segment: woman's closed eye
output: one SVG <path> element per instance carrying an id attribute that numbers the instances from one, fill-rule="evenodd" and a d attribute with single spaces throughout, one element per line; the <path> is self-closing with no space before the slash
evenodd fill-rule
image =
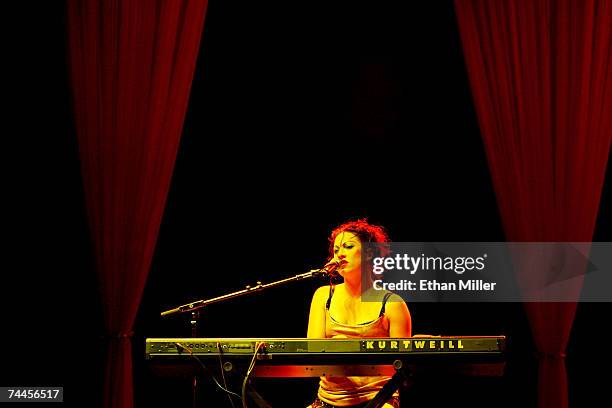
<path id="1" fill-rule="evenodd" d="M 346 249 L 351 249 L 355 246 L 353 245 L 344 245 L 346 246 L 342 246 Z M 334 253 L 338 253 L 339 252 L 339 248 L 335 248 L 334 251 Z"/>

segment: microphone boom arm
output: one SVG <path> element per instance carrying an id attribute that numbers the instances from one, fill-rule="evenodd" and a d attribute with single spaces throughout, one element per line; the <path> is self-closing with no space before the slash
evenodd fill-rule
<path id="1" fill-rule="evenodd" d="M 164 311 L 159 314 L 163 317 L 179 313 L 191 312 L 214 303 L 220 302 L 242 296 L 248 294 L 253 293 L 294 281 L 302 280 L 329 274 L 329 271 L 324 267 L 320 269 L 314 269 L 307 272 L 273 282 L 264 284 L 258 281 L 256 286 L 248 286 L 244 289 L 209 299 L 199 300 L 182 305 L 169 310 Z"/>

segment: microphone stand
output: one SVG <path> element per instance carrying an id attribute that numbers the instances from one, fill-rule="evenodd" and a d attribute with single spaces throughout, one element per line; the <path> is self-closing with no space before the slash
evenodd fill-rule
<path id="1" fill-rule="evenodd" d="M 262 284 L 259 280 L 255 286 L 248 285 L 244 289 L 213 298 L 203 300 L 199 300 L 189 303 L 161 312 L 161 317 L 167 316 L 180 313 L 192 312 L 209 305 L 249 294 L 262 291 L 266 289 L 282 285 L 294 281 L 302 280 L 330 274 L 325 268 L 321 269 L 317 269 L 273 282 L 265 284 Z M 193 329 L 194 322 L 192 320 L 192 333 L 195 333 L 195 329 Z"/>
<path id="2" fill-rule="evenodd" d="M 197 322 L 199 318 L 199 310 L 193 310 L 191 314 L 190 325 L 191 323 L 191 333 L 193 338 L 197 338 Z M 193 377 L 192 388 L 192 408 L 197 408 L 197 392 L 198 378 L 195 373 Z"/>
<path id="3" fill-rule="evenodd" d="M 287 283 L 331 274 L 335 268 L 331 269 L 326 269 L 330 266 L 326 266 L 320 269 L 315 269 L 307 272 L 266 284 L 262 284 L 259 280 L 255 286 L 249 285 L 244 289 L 213 298 L 200 300 L 189 303 L 161 312 L 161 317 L 164 317 L 176 314 L 191 312 L 191 317 L 190 321 L 191 327 L 192 337 L 197 337 L 197 322 L 199 318 L 199 309 L 209 305 L 249 294 L 262 291 L 266 289 L 282 285 Z M 197 408 L 197 387 L 198 383 L 196 374 L 194 375 L 192 384 L 193 392 L 193 397 L 192 402 L 193 408 Z M 270 406 L 253 389 L 250 394 L 260 406 Z"/>

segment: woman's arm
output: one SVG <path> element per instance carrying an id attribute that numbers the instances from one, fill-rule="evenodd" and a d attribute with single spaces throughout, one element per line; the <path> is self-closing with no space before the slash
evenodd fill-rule
<path id="1" fill-rule="evenodd" d="M 314 294 L 311 303 L 308 325 L 307 336 L 309 338 L 325 338 L 325 304 L 328 298 L 329 288 L 328 286 L 324 286 L 317 289 Z"/>
<path id="2" fill-rule="evenodd" d="M 411 317 L 407 306 L 403 299 L 394 293 L 388 300 L 386 306 L 386 314 L 390 325 L 389 332 L 389 336 L 393 338 L 400 338 L 411 337 L 412 331 Z"/>

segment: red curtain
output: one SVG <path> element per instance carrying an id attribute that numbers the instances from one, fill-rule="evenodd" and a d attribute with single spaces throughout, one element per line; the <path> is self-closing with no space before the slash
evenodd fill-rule
<path id="1" fill-rule="evenodd" d="M 132 407 L 133 401 L 131 348 L 131 333 L 151 262 L 173 170 L 195 67 L 207 4 L 207 0 L 68 0 L 67 7 L 69 61 L 76 130 L 79 145 L 86 203 L 103 305 L 105 332 L 108 338 L 104 396 L 104 407 Z"/>
<path id="2" fill-rule="evenodd" d="M 612 0 L 455 0 L 455 7 L 470 84 L 504 227 L 508 241 L 543 241 L 588 242 L 592 240 L 612 136 Z M 576 303 L 527 303 L 526 307 L 539 357 L 539 407 L 567 407 L 567 390 L 564 354 L 572 326 Z"/>

